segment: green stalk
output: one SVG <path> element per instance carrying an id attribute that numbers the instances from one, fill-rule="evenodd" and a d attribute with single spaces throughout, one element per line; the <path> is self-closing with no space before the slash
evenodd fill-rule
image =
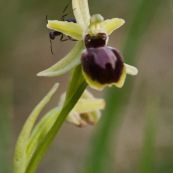
<path id="1" fill-rule="evenodd" d="M 35 152 L 35 153 L 31 159 L 29 164 L 28 165 L 25 173 L 34 173 L 45 153 L 60 129 L 66 118 L 69 113 L 75 105 L 80 97 L 84 91 L 87 85 L 85 81 L 81 72 L 81 66 L 77 66 L 79 67 L 76 67 L 69 82 L 69 86 L 67 92 L 66 99 L 63 108 L 55 122 L 47 134 L 41 142 L 40 145 Z"/>
<path id="2" fill-rule="evenodd" d="M 119 89 L 112 88 L 108 90 L 106 98 L 107 102 L 107 106 L 105 111 L 102 117 L 102 121 L 96 133 L 93 138 L 93 147 L 89 156 L 86 168 L 85 173 L 100 173 L 115 172 L 112 170 L 110 170 L 110 164 L 115 165 L 115 163 L 111 163 L 109 157 L 109 153 L 111 153 L 110 148 L 113 144 L 111 140 L 115 141 L 112 138 L 112 134 L 118 134 L 118 128 L 120 125 L 123 117 L 120 113 L 123 106 L 127 103 L 130 96 L 131 92 L 130 92 L 133 86 L 132 82 L 127 80 L 125 86 L 121 90 Z M 127 40 L 124 46 L 123 50 L 123 54 L 126 60 L 128 58 L 128 63 L 134 65 L 135 60 L 135 56 L 140 47 L 141 39 L 141 35 L 144 34 L 157 8 L 158 3 L 157 0 L 142 0 L 137 2 L 132 6 L 136 6 L 134 11 L 132 23 L 128 33 Z M 116 150 L 116 146 L 114 146 L 114 151 Z M 140 69 L 139 72 L 140 74 Z"/>

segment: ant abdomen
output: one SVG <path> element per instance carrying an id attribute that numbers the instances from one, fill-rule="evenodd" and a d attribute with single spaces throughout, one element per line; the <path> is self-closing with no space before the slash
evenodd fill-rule
<path id="1" fill-rule="evenodd" d="M 64 21 L 76 23 L 76 19 L 72 18 L 68 18 L 70 19 L 67 19 Z"/>

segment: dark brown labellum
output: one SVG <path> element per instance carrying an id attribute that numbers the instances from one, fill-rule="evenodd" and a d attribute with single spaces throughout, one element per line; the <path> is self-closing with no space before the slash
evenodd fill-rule
<path id="1" fill-rule="evenodd" d="M 82 66 L 85 73 L 94 81 L 96 81 L 101 84 L 109 84 L 118 82 L 123 72 L 124 64 L 123 59 L 121 55 L 117 49 L 106 46 L 102 46 L 102 47 L 93 48 L 89 48 L 85 50 L 82 54 L 81 59 Z"/>

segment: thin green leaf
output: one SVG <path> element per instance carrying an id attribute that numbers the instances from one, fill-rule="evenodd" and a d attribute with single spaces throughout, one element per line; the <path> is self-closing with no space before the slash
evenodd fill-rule
<path id="1" fill-rule="evenodd" d="M 35 127 L 32 132 L 30 136 L 30 137 L 27 148 L 27 166 L 29 162 L 35 151 L 45 136 L 48 132 L 59 115 L 61 108 L 62 107 L 55 107 L 55 108 L 48 112 L 39 122 Z"/>
<path id="2" fill-rule="evenodd" d="M 44 155 L 53 140 L 56 136 L 58 132 L 65 120 L 69 113 L 73 108 L 77 102 L 84 91 L 87 85 L 85 81 L 81 72 L 81 67 L 79 66 L 77 66 L 72 74 L 70 81 L 69 80 L 69 85 L 67 93 L 65 102 L 63 106 L 62 110 L 59 115 L 55 122 L 49 131 L 41 142 L 39 146 L 35 152 L 28 165 L 27 169 L 25 173 L 34 173 L 37 167 Z"/>
<path id="3" fill-rule="evenodd" d="M 49 77 L 61 75 L 67 72 L 79 64 L 80 62 L 81 53 L 84 48 L 83 42 L 81 41 L 79 42 L 78 42 L 74 48 L 63 58 L 58 62 L 49 68 L 43 71 L 38 73 L 37 76 L 44 76 Z"/>
<path id="4" fill-rule="evenodd" d="M 35 108 L 29 116 L 24 125 L 18 138 L 16 145 L 14 157 L 14 173 L 24 173 L 26 168 L 27 157 L 26 153 L 28 142 L 32 128 L 33 128 L 35 122 L 41 111 L 49 101 L 50 99 L 57 89 L 59 85 L 57 84 L 55 84 L 51 90 L 48 93 Z"/>
<path id="5" fill-rule="evenodd" d="M 81 26 L 82 25 L 80 25 L 76 23 L 64 21 L 52 20 L 48 20 L 47 28 L 48 27 L 50 29 L 61 32 L 64 34 L 69 36 L 77 40 L 82 40 L 82 36 L 83 30 Z"/>

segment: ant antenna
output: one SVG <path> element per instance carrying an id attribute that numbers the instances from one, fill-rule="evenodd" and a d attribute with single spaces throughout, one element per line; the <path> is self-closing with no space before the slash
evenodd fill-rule
<path id="1" fill-rule="evenodd" d="M 61 18 L 62 21 L 64 21 L 64 19 L 67 15 L 69 15 L 69 14 L 64 14 L 66 10 L 69 6 L 71 0 L 69 0 L 68 4 L 66 5 L 66 7 L 64 8 Z M 73 12 L 75 9 L 73 9 Z M 71 14 L 71 13 L 70 14 Z"/>
<path id="2" fill-rule="evenodd" d="M 68 4 L 66 6 L 63 11 L 63 15 L 64 14 L 69 5 L 71 0 L 69 0 Z"/>
<path id="3" fill-rule="evenodd" d="M 53 53 L 52 42 L 50 38 L 50 47 L 52 55 L 53 55 Z M 48 25 L 48 15 L 46 15 L 46 21 Z"/>

